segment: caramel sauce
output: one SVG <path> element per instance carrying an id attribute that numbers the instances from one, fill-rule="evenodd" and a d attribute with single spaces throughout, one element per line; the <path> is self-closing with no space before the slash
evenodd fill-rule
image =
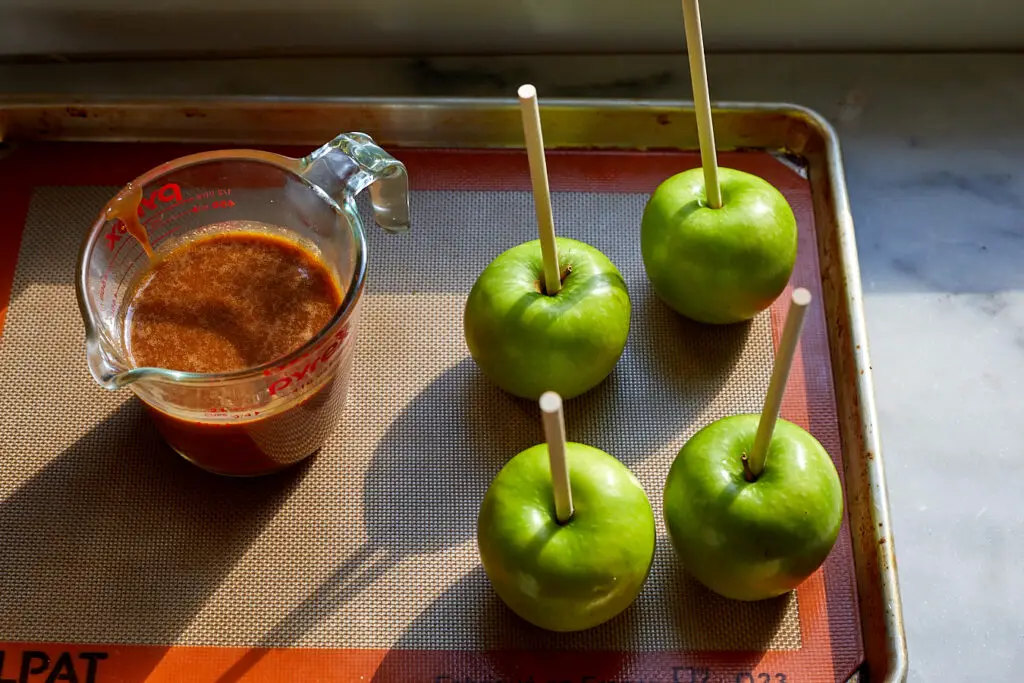
<path id="1" fill-rule="evenodd" d="M 208 226 L 203 232 L 211 232 L 167 252 L 143 274 L 130 294 L 125 321 L 126 344 L 136 367 L 156 367 L 204 374 L 228 372 L 259 366 L 283 357 L 305 344 L 327 325 L 343 301 L 341 290 L 324 263 L 292 241 L 258 229 L 261 224 L 235 221 L 224 226 L 229 231 L 218 231 L 219 225 Z"/>
<path id="2" fill-rule="evenodd" d="M 155 261 L 155 254 L 150 242 L 147 231 L 140 221 L 138 213 L 142 198 L 142 189 L 129 182 L 123 190 L 108 203 L 104 211 L 104 218 L 108 221 L 118 220 L 125 226 L 126 232 L 138 240 L 151 261 Z"/>
<path id="3" fill-rule="evenodd" d="M 343 291 L 329 270 L 315 255 L 260 222 L 236 221 L 204 227 L 201 235 L 154 258 L 129 293 L 124 328 L 126 344 L 134 365 L 204 373 L 228 372 L 262 365 L 280 359 L 308 342 L 327 326 L 343 302 Z M 344 399 L 346 382 L 332 375 L 312 393 L 284 409 L 227 421 L 179 416 L 144 402 L 161 433 L 174 450 L 209 471 L 232 475 L 262 474 L 285 467 L 309 455 L 333 430 Z M 304 375 L 317 359 L 308 359 L 295 367 Z M 216 416 L 221 405 L 194 406 Z"/>

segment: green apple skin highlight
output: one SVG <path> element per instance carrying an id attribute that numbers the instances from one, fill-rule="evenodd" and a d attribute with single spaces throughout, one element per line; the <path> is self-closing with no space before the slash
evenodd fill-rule
<path id="1" fill-rule="evenodd" d="M 685 569 L 708 588 L 728 598 L 751 601 L 775 597 L 794 589 L 822 564 L 837 540 L 843 513 L 842 487 L 834 464 L 822 445 L 805 430 L 787 421 L 778 419 L 768 450 L 765 469 L 753 483 L 745 480 L 742 456 L 753 446 L 759 415 L 737 415 L 717 420 L 698 432 L 683 446 L 670 470 L 664 492 L 664 516 L 671 539 Z"/>
<path id="2" fill-rule="evenodd" d="M 797 251 L 797 226 L 794 214 L 784 196 L 768 182 L 754 175 L 728 168 L 718 169 L 724 205 L 716 210 L 707 206 L 703 172 L 700 167 L 669 177 L 654 192 L 646 205 L 641 224 L 641 251 L 647 274 L 657 295 L 675 311 L 698 322 L 718 324 L 736 323 L 750 319 L 769 306 L 783 291 L 792 273 Z"/>
<path id="3" fill-rule="evenodd" d="M 575 240 L 558 237 L 556 241 L 563 289 L 552 297 L 543 292 L 543 267 L 539 240 L 524 243 L 501 254 L 480 274 L 468 297 L 464 314 L 464 334 L 471 355 L 486 376 L 505 391 L 523 398 L 536 399 L 545 391 L 555 391 L 565 399 L 573 398 L 595 387 L 610 374 L 624 350 L 630 327 L 630 302 L 626 284 L 616 267 L 597 249 Z"/>
<path id="4" fill-rule="evenodd" d="M 559 524 L 555 515 L 547 444 L 540 444 L 518 454 L 495 477 L 484 498 L 478 520 L 478 544 L 483 566 L 497 594 L 519 616 L 537 626 L 554 631 L 576 631 L 594 627 L 618 615 L 634 601 L 645 582 L 652 563 L 655 544 L 655 521 L 650 504 L 637 478 L 620 462 L 601 450 L 570 441 L 567 451 L 575 515 L 565 525 Z"/>

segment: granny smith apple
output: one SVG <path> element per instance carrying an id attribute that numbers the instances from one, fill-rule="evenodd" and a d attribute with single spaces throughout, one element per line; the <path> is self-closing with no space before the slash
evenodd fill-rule
<path id="1" fill-rule="evenodd" d="M 483 566 L 497 594 L 517 615 L 540 627 L 555 631 L 577 631 L 597 626 L 624 611 L 639 594 L 651 566 L 655 545 L 655 523 L 651 506 L 638 480 L 622 463 L 601 450 L 569 441 L 566 452 L 574 514 L 568 522 L 560 525 L 555 512 L 548 448 L 544 443 L 523 451 L 506 464 L 492 482 L 484 498 L 478 520 L 478 544 Z"/>
<path id="2" fill-rule="evenodd" d="M 641 252 L 647 274 L 657 295 L 677 312 L 698 322 L 724 324 L 748 320 L 770 305 L 784 289 L 793 270 L 797 249 L 797 224 L 792 210 L 785 198 L 774 186 L 757 176 L 733 169 L 719 168 L 723 205 L 716 209 L 708 205 L 702 168 L 697 168 L 670 177 L 657 188 L 646 205 L 641 224 Z"/>
<path id="3" fill-rule="evenodd" d="M 836 541 L 842 521 L 843 507 L 841 484 L 833 462 L 821 444 L 808 432 L 786 420 L 778 420 L 768 448 L 764 469 L 754 482 L 746 479 L 743 458 L 753 444 L 760 416 L 743 414 L 724 418 L 704 427 L 683 446 L 670 470 L 664 492 L 664 514 L 669 534 L 686 570 L 710 589 L 726 597 L 741 600 L 758 600 L 778 596 L 795 588 L 822 564 Z"/>
<path id="4" fill-rule="evenodd" d="M 613 263 L 595 248 L 575 240 L 558 237 L 556 241 L 562 280 L 561 291 L 550 297 L 544 290 L 540 240 L 525 243 L 501 253 L 480 275 L 469 294 L 464 311 L 464 333 L 471 355 L 486 376 L 505 391 L 524 398 L 536 399 L 545 391 L 552 390 L 566 399 L 580 395 L 603 381 L 611 372 L 624 350 L 630 326 L 630 302 L 625 282 Z"/>

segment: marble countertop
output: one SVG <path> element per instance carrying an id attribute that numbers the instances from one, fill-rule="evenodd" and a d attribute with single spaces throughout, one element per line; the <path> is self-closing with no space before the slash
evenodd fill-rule
<path id="1" fill-rule="evenodd" d="M 1020 444 L 1024 428 L 1024 55 L 710 55 L 712 95 L 721 100 L 789 101 L 816 109 L 833 122 L 841 138 L 859 249 L 910 656 L 911 681 L 1018 679 L 1024 669 L 1024 508 L 1017 499 L 1024 473 Z M 685 57 L 664 55 L 406 59 L 269 60 L 103 64 L 0 65 L 0 93 L 364 95 L 513 95 L 516 85 L 530 80 L 547 97 L 624 97 L 689 99 Z"/>

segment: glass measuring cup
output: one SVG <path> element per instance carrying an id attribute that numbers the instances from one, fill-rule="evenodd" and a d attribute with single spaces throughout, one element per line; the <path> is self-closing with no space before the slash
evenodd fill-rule
<path id="1" fill-rule="evenodd" d="M 403 232 L 409 228 L 408 182 L 405 167 L 362 133 L 343 134 L 301 160 L 256 150 L 229 150 L 200 153 L 167 162 L 135 179 L 110 201 L 86 237 L 80 253 L 76 282 L 78 302 L 85 323 L 88 366 L 96 382 L 110 391 L 129 386 L 142 401 L 171 448 L 200 467 L 220 474 L 253 475 L 275 471 L 305 458 L 319 448 L 335 428 L 344 403 L 352 361 L 356 314 L 363 286 L 367 260 L 364 230 L 353 197 L 369 186 L 376 222 L 388 232 Z M 294 352 L 257 367 L 226 373 L 203 374 L 134 365 L 126 340 L 125 317 L 135 281 L 149 269 L 150 261 L 142 242 L 126 233 L 134 213 L 157 256 L 197 236 L 255 222 L 271 228 L 317 258 L 331 272 L 344 296 L 337 312 L 322 330 Z"/>

